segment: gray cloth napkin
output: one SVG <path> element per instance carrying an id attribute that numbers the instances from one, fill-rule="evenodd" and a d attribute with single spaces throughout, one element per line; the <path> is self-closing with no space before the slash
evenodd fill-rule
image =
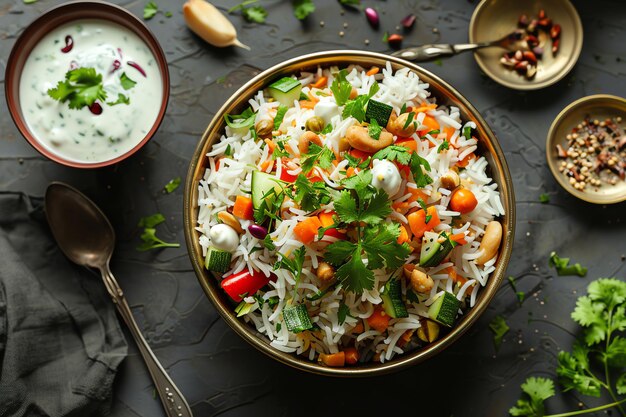
<path id="1" fill-rule="evenodd" d="M 111 402 L 113 381 L 118 366 L 127 353 L 127 346 L 112 304 L 99 277 L 85 269 L 70 263 L 58 249 L 46 223 L 41 200 L 17 193 L 0 193 L 0 416 L 96 416 L 108 414 Z"/>

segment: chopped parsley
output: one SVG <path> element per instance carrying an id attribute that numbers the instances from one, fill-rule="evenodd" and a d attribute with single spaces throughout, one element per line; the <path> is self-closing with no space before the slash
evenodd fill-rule
<path id="1" fill-rule="evenodd" d="M 159 9 L 157 4 L 155 2 L 151 1 L 144 6 L 143 15 L 144 20 L 149 20 L 153 18 L 157 13 Z"/>
<path id="2" fill-rule="evenodd" d="M 325 146 L 320 146 L 314 143 L 310 143 L 308 153 L 305 153 L 302 158 L 301 163 L 302 172 L 305 174 L 309 173 L 312 170 L 316 163 L 323 169 L 329 169 L 332 165 L 332 161 L 336 158 L 333 150 Z"/>
<path id="3" fill-rule="evenodd" d="M 292 0 L 294 16 L 299 20 L 303 20 L 309 15 L 315 11 L 315 6 L 312 0 Z"/>
<path id="4" fill-rule="evenodd" d="M 375 159 L 385 159 L 389 161 L 396 161 L 403 165 L 408 165 L 411 160 L 411 154 L 406 147 L 397 145 L 391 145 L 382 149 L 374 154 L 372 158 Z"/>
<path id="5" fill-rule="evenodd" d="M 249 6 L 255 3 L 259 0 L 247 0 L 228 10 L 228 13 L 232 13 L 240 9 L 242 15 L 247 21 L 251 22 L 260 23 L 264 23 L 268 14 L 267 10 L 263 6 L 259 5 Z"/>
<path id="6" fill-rule="evenodd" d="M 581 277 L 586 276 L 587 268 L 580 265 L 580 262 L 573 265 L 569 265 L 570 258 L 561 258 L 553 251 L 550 255 L 549 261 L 549 265 L 555 268 L 559 276 L 568 275 L 577 275 Z"/>
<path id="7" fill-rule="evenodd" d="M 177 189 L 180 185 L 181 181 L 181 177 L 177 177 L 175 178 L 170 180 L 164 187 L 164 188 L 167 193 L 171 193 Z"/>
<path id="8" fill-rule="evenodd" d="M 378 140 L 382 132 L 382 128 L 378 123 L 376 119 L 371 119 L 370 123 L 368 127 L 368 133 L 371 138 Z"/>
<path id="9" fill-rule="evenodd" d="M 418 188 L 423 188 L 434 181 L 426 172 L 430 172 L 431 168 L 427 160 L 419 156 L 416 151 L 411 154 L 410 167 L 411 171 L 413 175 L 414 180 Z"/>
<path id="10" fill-rule="evenodd" d="M 180 247 L 180 243 L 169 243 L 162 240 L 156 236 L 156 226 L 164 222 L 165 218 L 160 212 L 153 215 L 144 217 L 139 220 L 138 227 L 144 227 L 143 232 L 140 237 L 142 244 L 136 248 L 140 251 L 145 251 L 153 249 L 169 247 Z"/>
<path id="11" fill-rule="evenodd" d="M 489 329 L 493 332 L 493 337 L 494 345 L 497 351 L 499 350 L 503 340 L 504 335 L 511 329 L 507 324 L 505 320 L 501 315 L 497 315 L 489 324 Z"/>
<path id="12" fill-rule="evenodd" d="M 107 95 L 102 83 L 102 75 L 97 73 L 94 68 L 82 67 L 68 71 L 65 76 L 65 80 L 58 82 L 56 88 L 50 89 L 46 92 L 50 97 L 63 103 L 69 102 L 69 109 L 79 109 L 94 104 L 97 100 L 105 102 Z"/>
<path id="13" fill-rule="evenodd" d="M 437 149 L 437 153 L 441 153 L 442 151 L 450 149 L 449 148 L 449 142 L 446 140 L 444 140 L 439 146 Z"/>
<path id="14" fill-rule="evenodd" d="M 550 202 L 550 198 L 549 194 L 545 193 L 541 193 L 539 197 L 539 202 L 543 204 L 546 204 Z"/>

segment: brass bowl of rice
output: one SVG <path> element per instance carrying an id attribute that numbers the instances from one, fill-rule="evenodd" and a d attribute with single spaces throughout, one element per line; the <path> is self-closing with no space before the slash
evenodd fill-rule
<path id="1" fill-rule="evenodd" d="M 426 360 L 448 347 L 466 332 L 485 310 L 496 293 L 504 276 L 511 254 L 514 236 L 515 212 L 513 185 L 504 155 L 496 137 L 476 108 L 454 88 L 437 76 L 418 66 L 398 58 L 373 52 L 340 50 L 315 53 L 297 57 L 265 70 L 248 82 L 227 100 L 210 123 L 199 142 L 191 160 L 185 185 L 184 200 L 184 224 L 186 241 L 190 258 L 199 281 L 206 295 L 230 327 L 244 339 L 269 357 L 295 368 L 318 374 L 345 377 L 370 376 L 397 371 Z M 234 310 L 237 305 L 222 289 L 218 277 L 206 269 L 202 246 L 199 241 L 202 234 L 198 229 L 200 185 L 210 164 L 207 155 L 225 132 L 224 114 L 241 114 L 248 106 L 248 101 L 271 83 L 282 77 L 333 66 L 343 68 L 355 64 L 365 69 L 375 66 L 384 68 L 388 65 L 395 71 L 406 68 L 417 75 L 422 83 L 429 83 L 428 89 L 439 105 L 453 106 L 459 109 L 460 119 L 464 122 L 472 121 L 475 125 L 474 135 L 478 140 L 476 155 L 485 157 L 488 163 L 487 173 L 495 183 L 500 194 L 501 208 L 498 220 L 502 224 L 503 234 L 497 258 L 487 281 L 475 294 L 474 305 L 457 318 L 455 325 L 446 331 L 435 341 L 395 355 L 383 362 L 368 361 L 342 367 L 330 367 L 316 360 L 309 360 L 309 355 L 299 355 L 282 351 L 271 345 L 266 335 L 258 332 L 254 325 L 236 317 Z"/>

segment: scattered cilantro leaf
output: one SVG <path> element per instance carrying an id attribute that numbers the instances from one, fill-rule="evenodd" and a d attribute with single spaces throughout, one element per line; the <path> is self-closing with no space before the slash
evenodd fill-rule
<path id="1" fill-rule="evenodd" d="M 430 172 L 431 168 L 429 162 L 418 155 L 416 151 L 411 154 L 410 168 L 414 178 L 414 180 L 418 188 L 422 188 L 429 184 L 433 183 L 433 179 L 428 175 L 424 171 Z"/>
<path id="2" fill-rule="evenodd" d="M 248 107 L 245 111 L 238 115 L 225 114 L 224 119 L 228 126 L 234 129 L 248 128 L 254 125 L 256 114 L 253 112 L 251 107 Z"/>
<path id="3" fill-rule="evenodd" d="M 275 115 L 274 122 L 274 130 L 278 130 L 281 124 L 288 109 L 288 107 L 283 105 L 280 105 L 277 110 L 276 117 Z"/>
<path id="4" fill-rule="evenodd" d="M 546 378 L 536 377 L 529 377 L 521 386 L 522 390 L 526 395 L 517 401 L 517 405 L 513 407 L 508 411 L 512 416 L 537 417 L 543 417 L 545 413 L 544 401 L 549 398 L 555 395 L 554 384 L 552 380 Z"/>
<path id="5" fill-rule="evenodd" d="M 263 246 L 267 249 L 271 251 L 273 251 L 277 248 L 276 247 L 269 233 L 268 233 L 261 242 Z"/>
<path id="6" fill-rule="evenodd" d="M 153 18 L 159 10 L 158 6 L 155 2 L 151 1 L 144 6 L 143 15 L 144 20 L 149 20 Z"/>
<path id="7" fill-rule="evenodd" d="M 136 85 L 136 82 L 129 77 L 127 76 L 125 72 L 123 72 L 120 77 L 120 81 L 121 85 L 124 90 L 128 90 L 132 88 Z"/>
<path id="8" fill-rule="evenodd" d="M 428 213 L 428 208 L 426 204 L 422 198 L 420 196 L 417 201 L 421 208 L 426 213 Z M 430 214 L 426 214 L 425 219 L 425 224 L 428 224 L 431 219 L 432 219 L 432 215 Z"/>
<path id="9" fill-rule="evenodd" d="M 314 143 L 309 143 L 309 153 L 304 154 L 301 160 L 301 164 L 302 172 L 305 174 L 309 173 L 312 170 L 316 163 L 323 169 L 327 169 L 332 166 L 332 162 L 335 158 L 334 152 L 329 148 L 325 146 L 320 146 Z"/>
<path id="10" fill-rule="evenodd" d="M 366 267 L 363 261 L 362 254 L 362 248 L 360 244 L 354 244 L 346 241 L 352 247 L 352 251 L 350 254 L 349 260 L 339 267 L 336 271 L 336 277 L 346 291 L 353 292 L 360 295 L 365 289 L 370 290 L 374 287 L 374 275 L 372 271 Z M 331 249 L 332 246 L 340 242 L 335 242 L 327 247 L 327 252 L 334 252 L 334 248 Z"/>
<path id="11" fill-rule="evenodd" d="M 493 334 L 493 340 L 496 351 L 500 349 L 503 339 L 505 335 L 510 329 L 503 316 L 498 315 L 490 322 L 489 327 Z"/>
<path id="12" fill-rule="evenodd" d="M 539 202 L 543 204 L 546 204 L 550 202 L 550 198 L 549 194 L 545 193 L 541 193 L 539 197 Z"/>
<path id="13" fill-rule="evenodd" d="M 231 144 L 228 144 L 226 149 L 224 153 L 226 155 L 224 156 L 232 157 L 234 153 L 230 145 Z"/>
<path id="14" fill-rule="evenodd" d="M 151 228 L 153 228 L 158 225 L 164 222 L 165 221 L 165 217 L 160 213 L 156 213 L 156 214 L 149 216 L 143 217 L 139 220 L 138 225 L 138 227 Z"/>
<path id="15" fill-rule="evenodd" d="M 358 6 L 361 4 L 360 1 L 361 0 L 339 0 L 339 3 L 343 5 Z"/>
<path id="16" fill-rule="evenodd" d="M 397 239 L 400 233 L 399 224 L 395 223 L 380 223 L 377 228 L 371 227 L 366 229 L 362 243 L 362 246 L 367 256 L 369 269 L 377 269 L 382 268 L 395 269 L 400 267 L 404 264 L 404 260 L 408 257 L 411 252 L 411 248 L 406 244 L 401 245 L 397 243 Z"/>
<path id="17" fill-rule="evenodd" d="M 23 0 L 23 3 L 26 4 L 32 4 L 37 2 L 39 0 Z"/>
<path id="18" fill-rule="evenodd" d="M 401 114 L 405 113 L 407 109 L 407 107 L 406 103 L 404 103 L 401 108 L 400 113 Z"/>
<path id="19" fill-rule="evenodd" d="M 616 382 L 616 390 L 618 394 L 622 395 L 626 395 L 626 373 L 623 373 L 618 379 Z"/>
<path id="20" fill-rule="evenodd" d="M 322 204 L 326 204 L 330 202 L 330 196 L 327 188 L 325 182 L 311 182 L 304 174 L 299 174 L 295 181 L 293 186 L 294 192 L 291 193 L 290 197 L 296 202 L 306 211 L 311 212 L 320 208 Z"/>
<path id="21" fill-rule="evenodd" d="M 382 40 L 383 43 L 387 43 L 388 42 L 389 34 L 386 30 L 383 35 Z"/>
<path id="22" fill-rule="evenodd" d="M 587 268 L 583 267 L 578 263 L 573 265 L 569 265 L 570 258 L 561 258 L 553 251 L 550 255 L 549 261 L 549 265 L 555 268 L 559 276 L 568 275 L 577 275 L 581 277 L 586 276 Z"/>
<path id="23" fill-rule="evenodd" d="M 369 99 L 367 95 L 359 95 L 354 100 L 350 100 L 346 103 L 342 112 L 342 117 L 345 119 L 349 117 L 353 117 L 354 118 L 361 123 L 365 120 L 365 116 L 366 112 L 365 107 L 366 104 Z"/>
<path id="24" fill-rule="evenodd" d="M 165 218 L 160 212 L 153 215 L 141 218 L 138 223 L 138 227 L 143 227 L 144 229 L 140 237 L 143 243 L 135 249 L 141 251 L 145 251 L 158 248 L 171 247 L 180 247 L 180 243 L 169 243 L 162 240 L 156 236 L 156 226 L 164 222 Z"/>
<path id="25" fill-rule="evenodd" d="M 470 140 L 471 138 L 471 130 L 472 130 L 470 126 L 466 126 L 463 130 L 463 132 L 462 133 L 466 140 Z"/>
<path id="26" fill-rule="evenodd" d="M 443 62 L 442 59 L 437 59 L 433 61 L 434 64 L 439 66 L 443 66 Z"/>
<path id="27" fill-rule="evenodd" d="M 107 95 L 102 83 L 102 75 L 98 74 L 94 68 L 82 67 L 68 71 L 65 76 L 65 81 L 58 81 L 56 88 L 47 90 L 47 94 L 54 99 L 63 102 L 69 101 L 69 109 L 79 109 L 87 106 L 91 106 L 95 101 L 99 100 L 103 102 L 107 99 Z"/>
<path id="28" fill-rule="evenodd" d="M 375 159 L 385 159 L 392 162 L 395 161 L 403 165 L 408 165 L 411 161 L 411 154 L 406 147 L 402 146 L 395 145 L 391 145 L 384 148 L 374 154 L 372 158 Z"/>
<path id="29" fill-rule="evenodd" d="M 299 20 L 303 20 L 309 15 L 315 11 L 315 6 L 312 0 L 292 0 L 294 16 Z"/>
<path id="30" fill-rule="evenodd" d="M 336 102 L 340 106 L 344 105 L 349 99 L 350 94 L 352 90 L 352 85 L 346 80 L 347 70 L 343 69 L 338 72 L 333 81 L 330 87 Z"/>
<path id="31" fill-rule="evenodd" d="M 449 142 L 446 140 L 444 140 L 439 146 L 437 149 L 437 153 L 441 153 L 442 151 L 450 149 L 449 148 Z"/>
<path id="32" fill-rule="evenodd" d="M 348 161 L 348 166 L 362 170 L 368 168 L 371 162 L 372 157 L 367 157 L 364 161 L 359 158 L 355 157 L 348 153 L 346 153 L 342 156 Z"/>
<path id="33" fill-rule="evenodd" d="M 181 181 L 181 177 L 177 177 L 175 178 L 170 180 L 164 187 L 167 193 L 171 193 L 177 189 L 180 185 Z"/>
<path id="34" fill-rule="evenodd" d="M 339 325 L 343 325 L 344 322 L 350 312 L 350 308 L 346 305 L 344 301 L 342 300 L 339 307 L 337 315 Z"/>
<path id="35" fill-rule="evenodd" d="M 600 397 L 601 393 L 601 383 L 591 372 L 588 358 L 589 352 L 588 348 L 578 343 L 575 343 L 571 353 L 564 351 L 559 352 L 558 359 L 558 366 L 556 371 L 560 382 L 563 386 L 565 392 L 574 389 L 585 395 Z"/>
<path id="36" fill-rule="evenodd" d="M 107 105 L 112 106 L 120 104 L 124 104 L 129 105 L 130 103 L 130 99 L 126 96 L 124 94 L 118 93 L 118 98 L 116 101 L 112 102 L 106 102 Z"/>
<path id="37" fill-rule="evenodd" d="M 172 17 L 173 15 L 174 14 L 170 11 L 166 11 L 164 14 L 165 17 L 168 18 Z"/>
<path id="38" fill-rule="evenodd" d="M 304 245 L 293 251 L 293 256 L 294 257 L 290 258 L 279 252 L 280 258 L 275 264 L 273 268 L 274 270 L 281 269 L 285 269 L 290 272 L 294 276 L 295 284 L 293 289 L 294 293 L 297 289 L 300 280 L 303 267 L 304 260 L 306 252 L 306 248 Z"/>
<path id="39" fill-rule="evenodd" d="M 267 10 L 263 6 L 257 5 L 250 7 L 242 7 L 241 11 L 243 16 L 247 21 L 251 22 L 260 23 L 264 23 L 268 14 Z"/>
<path id="40" fill-rule="evenodd" d="M 371 138 L 378 140 L 382 132 L 382 128 L 378 123 L 376 119 L 371 119 L 370 123 L 368 127 L 368 133 Z"/>
<path id="41" fill-rule="evenodd" d="M 320 134 L 324 134 L 324 135 L 329 133 L 332 132 L 333 127 L 329 122 L 324 128 L 320 133 Z"/>
<path id="42" fill-rule="evenodd" d="M 408 112 L 408 116 L 403 127 L 403 130 L 405 130 L 410 126 L 414 119 L 415 115 L 415 113 L 411 112 L 409 114 Z"/>
<path id="43" fill-rule="evenodd" d="M 272 159 L 277 159 L 283 157 L 288 157 L 290 156 L 289 152 L 285 149 L 284 141 L 277 141 L 274 149 L 272 153 Z M 284 170 L 287 167 L 283 167 Z"/>
<path id="44" fill-rule="evenodd" d="M 419 138 L 423 139 L 427 139 L 427 136 L 434 136 L 439 134 L 440 132 L 441 131 L 436 129 L 428 132 L 424 135 Z"/>
<path id="45" fill-rule="evenodd" d="M 508 281 L 516 295 L 519 303 L 521 305 L 525 299 L 526 294 L 522 291 L 518 291 L 516 284 L 515 278 L 509 275 L 508 280 Z"/>

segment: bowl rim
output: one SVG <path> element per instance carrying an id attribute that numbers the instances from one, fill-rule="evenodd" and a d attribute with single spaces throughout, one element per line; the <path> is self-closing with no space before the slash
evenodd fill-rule
<path id="1" fill-rule="evenodd" d="M 550 171 L 559 185 L 566 191 L 573 196 L 588 203 L 604 205 L 607 204 L 616 204 L 626 201 L 626 193 L 623 195 L 617 195 L 613 198 L 602 199 L 593 197 L 597 194 L 583 192 L 575 189 L 566 181 L 564 176 L 558 169 L 553 149 L 558 142 L 556 135 L 557 131 L 561 125 L 571 113 L 580 107 L 591 105 L 594 102 L 614 102 L 626 110 L 626 98 L 621 97 L 609 94 L 595 94 L 579 98 L 572 102 L 560 111 L 552 123 L 547 134 L 546 141 L 546 158 Z"/>
<path id="2" fill-rule="evenodd" d="M 496 293 L 503 278 L 510 259 L 514 237 L 515 213 L 514 194 L 512 180 L 504 154 L 494 133 L 474 106 L 454 88 L 434 74 L 410 62 L 384 54 L 366 51 L 352 50 L 332 50 L 301 55 L 273 66 L 261 72 L 246 83 L 234 93 L 230 97 L 215 114 L 201 138 L 191 159 L 185 182 L 183 205 L 183 225 L 188 253 L 196 275 L 206 295 L 229 326 L 245 340 L 266 355 L 294 368 L 321 375 L 340 377 L 361 377 L 379 375 L 397 371 L 425 360 L 449 346 L 471 327 L 487 307 Z M 200 162 L 205 156 L 205 150 L 213 132 L 222 124 L 222 117 L 228 110 L 244 103 L 244 98 L 253 95 L 258 89 L 254 90 L 258 85 L 265 87 L 272 78 L 294 72 L 295 68 L 303 68 L 308 66 L 342 64 L 359 59 L 366 59 L 373 65 L 384 65 L 387 61 L 396 68 L 408 68 L 438 83 L 442 91 L 447 91 L 468 111 L 484 134 L 484 141 L 493 147 L 494 172 L 498 171 L 503 182 L 499 185 L 505 210 L 503 225 L 505 233 L 498 261 L 487 286 L 481 290 L 480 300 L 445 337 L 423 348 L 398 356 L 389 362 L 363 365 L 356 367 L 333 368 L 320 365 L 305 358 L 279 351 L 258 336 L 252 328 L 235 317 L 232 307 L 223 301 L 224 297 L 214 277 L 210 275 L 211 285 L 204 277 L 209 274 L 204 270 L 202 256 L 198 256 L 197 230 L 195 230 L 197 181 L 202 175 Z"/>
<path id="3" fill-rule="evenodd" d="M 483 72 L 492 80 L 508 88 L 520 91 L 529 91 L 541 89 L 555 84 L 563 79 L 566 75 L 570 73 L 578 61 L 583 47 L 584 33 L 582 23 L 578 12 L 572 3 L 568 0 L 559 0 L 568 11 L 573 19 L 575 31 L 574 36 L 579 38 L 575 43 L 574 52 L 563 68 L 556 76 L 537 83 L 530 82 L 517 84 L 497 76 L 495 72 L 491 71 L 485 62 L 486 60 L 481 57 L 479 49 L 473 53 L 475 60 Z M 473 34 L 479 15 L 485 8 L 489 7 L 488 3 L 494 0 L 481 0 L 472 14 L 470 21 L 468 32 L 469 42 L 476 43 Z"/>
<path id="4" fill-rule="evenodd" d="M 85 1 L 77 0 L 51 7 L 30 22 L 16 40 L 10 52 L 5 71 L 5 97 L 11 117 L 15 125 L 22 135 L 34 149 L 47 158 L 60 164 L 76 168 L 99 168 L 115 164 L 131 156 L 147 143 L 155 135 L 163 120 L 168 106 L 170 91 L 170 80 L 168 64 L 165 54 L 155 35 L 144 22 L 123 7 L 100 0 L 91 0 Z M 137 35 L 149 48 L 154 57 L 160 71 L 162 82 L 162 89 L 161 106 L 155 120 L 147 134 L 134 146 L 123 154 L 109 160 L 98 162 L 82 162 L 64 158 L 45 147 L 29 129 L 22 115 L 19 101 L 19 84 L 22 73 L 23 65 L 34 48 L 48 32 L 39 30 L 39 27 L 52 19 L 55 19 L 54 28 L 72 21 L 86 19 L 107 20 L 124 27 Z M 36 40 L 29 50 L 24 47 L 34 36 Z M 76 17 L 68 18 L 63 18 L 66 13 L 72 13 Z M 115 15 L 126 23 L 109 18 Z M 18 72 L 18 64 L 23 56 L 23 62 Z M 95 17 L 96 12 L 100 13 Z"/>

